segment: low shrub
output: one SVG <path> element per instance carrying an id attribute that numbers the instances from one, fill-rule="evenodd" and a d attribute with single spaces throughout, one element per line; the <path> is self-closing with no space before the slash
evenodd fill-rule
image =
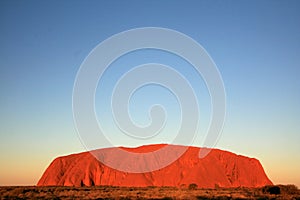
<path id="1" fill-rule="evenodd" d="M 290 185 L 283 185 L 279 186 L 281 187 L 283 192 L 286 194 L 299 194 L 299 191 L 296 185 L 288 184 Z"/>
<path id="2" fill-rule="evenodd" d="M 188 189 L 190 190 L 194 190 L 198 188 L 198 185 L 194 183 L 190 183 L 192 184 L 189 184 Z"/>
<path id="3" fill-rule="evenodd" d="M 171 197 L 164 197 L 160 200 L 173 200 L 173 198 Z"/>
<path id="4" fill-rule="evenodd" d="M 281 193 L 280 187 L 278 186 L 266 186 L 262 189 L 263 193 L 272 194 L 273 194 L 277 195 Z"/>

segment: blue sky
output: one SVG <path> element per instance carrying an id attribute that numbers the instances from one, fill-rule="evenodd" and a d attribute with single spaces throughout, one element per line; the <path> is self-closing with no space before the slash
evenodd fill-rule
<path id="1" fill-rule="evenodd" d="M 300 186 L 298 169 L 300 168 L 300 132 L 300 36 L 300 3 L 296 1 L 275 1 L 51 1 L 0 1 L 0 92 L 0 158 L 3 163 L 0 167 L 0 185 L 35 184 L 43 171 L 54 157 L 85 150 L 78 137 L 74 126 L 72 112 L 72 92 L 76 74 L 82 62 L 92 49 L 102 41 L 115 34 L 129 29 L 143 27 L 162 27 L 177 30 L 193 38 L 205 48 L 218 67 L 224 81 L 227 97 L 227 117 L 222 135 L 216 147 L 257 158 L 261 161 L 269 177 L 276 183 L 293 183 Z M 132 112 L 134 119 L 147 124 L 147 119 L 143 116 L 148 105 L 160 99 L 164 102 L 175 102 L 169 105 L 171 112 L 176 106 L 176 100 L 165 90 L 153 86 L 136 93 L 135 100 L 130 105 L 143 112 Z M 208 98 L 202 81 L 197 79 L 191 70 L 181 70 L 193 84 L 199 98 L 205 122 L 209 115 Z M 126 59 L 132 64 L 147 61 L 162 59 L 170 65 L 183 62 L 169 55 L 157 55 L 159 52 L 147 52 L 143 51 Z M 107 80 L 116 78 L 120 71 L 112 66 L 111 71 L 107 73 Z M 204 136 L 200 134 L 194 145 L 200 145 Z M 128 139 L 119 143 L 131 144 Z M 151 97 L 147 98 L 146 94 L 157 94 Z M 114 81 L 108 81 L 108 89 Z M 101 112 L 101 104 L 95 107 Z"/>

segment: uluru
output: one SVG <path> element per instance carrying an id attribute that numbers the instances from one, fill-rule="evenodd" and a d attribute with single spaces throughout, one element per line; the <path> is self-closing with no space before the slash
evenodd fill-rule
<path id="1" fill-rule="evenodd" d="M 214 188 L 215 186 L 224 187 L 259 187 L 267 185 L 273 185 L 267 176 L 259 160 L 217 149 L 211 149 L 210 153 L 205 158 L 199 158 L 199 151 L 202 148 L 189 146 L 182 156 L 172 163 L 165 167 L 154 171 L 142 173 L 130 173 L 117 170 L 107 166 L 99 161 L 89 152 L 85 152 L 56 158 L 45 171 L 37 184 L 39 186 L 97 186 L 104 185 L 134 187 L 161 186 L 169 186 L 180 187 L 187 186 L 191 184 L 197 184 L 198 187 L 205 188 Z M 142 152 L 149 152 L 160 148 L 165 145 L 160 144 L 156 145 L 149 145 L 132 148 L 122 148 L 128 151 L 137 153 Z M 115 159 L 119 156 L 112 154 L 119 148 L 117 147 L 94 150 L 107 159 Z M 149 160 L 144 160 L 146 165 L 156 161 L 162 160 L 168 154 L 163 154 L 162 157 L 156 158 Z M 184 147 L 179 145 L 169 145 L 172 151 L 169 151 L 169 156 L 179 148 Z"/>

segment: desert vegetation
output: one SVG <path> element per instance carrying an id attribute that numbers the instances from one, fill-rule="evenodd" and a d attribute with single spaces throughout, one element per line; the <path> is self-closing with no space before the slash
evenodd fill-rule
<path id="1" fill-rule="evenodd" d="M 258 199 L 262 200 L 275 199 L 282 199 L 286 200 L 291 199 L 296 200 L 300 200 L 300 191 L 295 185 L 281 185 L 267 186 L 259 188 L 247 188 L 243 187 L 235 188 L 223 188 L 219 187 L 215 189 L 203 189 L 194 184 L 191 184 L 187 187 L 178 188 L 174 187 L 120 187 L 106 186 L 84 187 L 71 187 L 49 186 L 45 187 L 27 186 L 8 186 L 0 187 L 0 195 L 1 199 L 77 199 L 95 199 L 99 200 L 103 199 L 107 200 L 114 199 L 122 200 L 129 199 L 174 199 L 193 199 L 197 200 L 213 199 L 225 200 L 234 199 Z"/>

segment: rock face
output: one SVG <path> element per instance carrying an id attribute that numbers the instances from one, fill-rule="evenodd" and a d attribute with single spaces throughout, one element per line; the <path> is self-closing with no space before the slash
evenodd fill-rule
<path id="1" fill-rule="evenodd" d="M 248 187 L 258 187 L 273 184 L 266 175 L 260 162 L 256 159 L 234 154 L 230 152 L 214 149 L 205 157 L 201 159 L 198 157 L 200 148 L 194 147 L 188 147 L 188 150 L 176 161 L 162 169 L 150 172 L 142 173 L 127 173 L 113 169 L 101 163 L 92 155 L 88 152 L 59 157 L 54 160 L 43 174 L 37 185 L 40 186 L 90 186 L 99 185 L 130 186 L 140 187 L 149 186 L 173 186 L 178 187 L 187 186 L 192 183 L 198 184 L 198 187 L 209 188 L 213 188 L 217 185 L 221 187 L 237 187 L 241 186 Z M 150 152 L 160 148 L 164 145 L 148 145 L 135 148 L 121 148 L 133 152 Z M 115 148 L 95 150 L 108 159 L 118 159 L 113 153 Z M 176 149 L 183 147 L 176 145 L 170 145 L 173 150 L 168 153 L 176 152 Z M 154 162 L 145 160 L 145 162 Z"/>

